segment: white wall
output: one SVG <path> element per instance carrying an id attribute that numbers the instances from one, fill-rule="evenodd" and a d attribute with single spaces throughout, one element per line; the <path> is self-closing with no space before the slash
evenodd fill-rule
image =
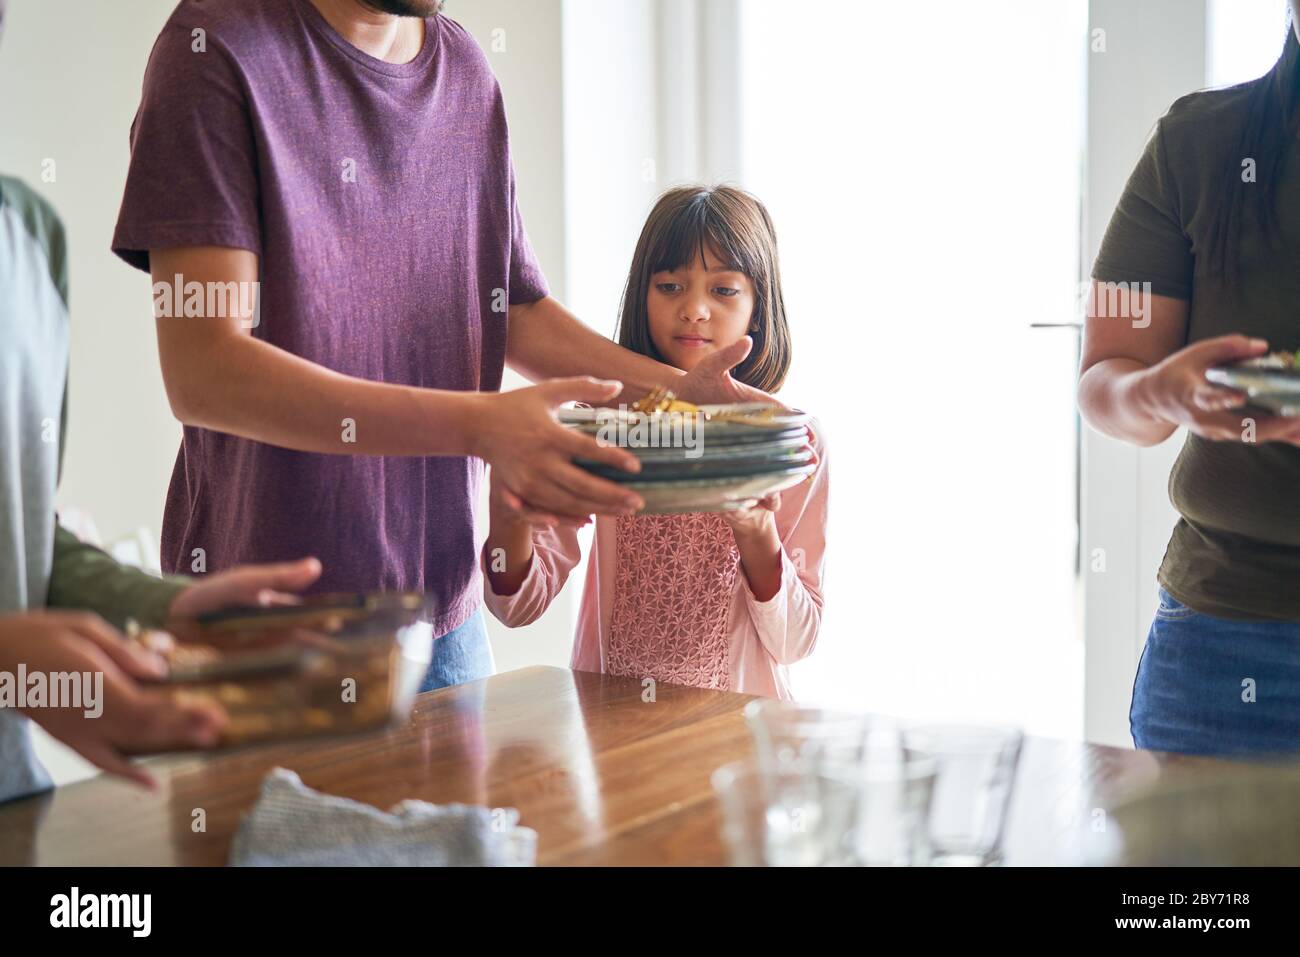
<path id="1" fill-rule="evenodd" d="M 567 195 L 566 246 L 570 307 L 600 333 L 614 335 L 620 298 L 640 228 L 659 189 L 663 162 L 659 149 L 655 52 L 655 4 L 650 0 L 563 0 L 565 182 Z"/>
<path id="2" fill-rule="evenodd" d="M 828 444 L 832 488 L 824 586 L 826 605 L 817 649 L 790 673 L 796 697 L 924 720 L 1019 724 L 1033 733 L 1077 739 L 1082 727 L 1082 654 L 1075 597 L 1074 343 L 1069 332 L 1032 330 L 1031 323 L 1070 321 L 1078 282 L 1079 158 L 1082 131 L 1084 8 L 1082 0 L 1003 0 L 881 4 L 826 0 L 801 4 L 795 17 L 780 0 L 743 0 L 743 183 L 765 201 L 777 229 L 794 361 L 781 397 L 818 415 Z"/>
<path id="3" fill-rule="evenodd" d="M 1156 605 L 1156 571 L 1177 518 L 1166 493 L 1167 476 L 1182 442 L 1182 432 L 1154 449 L 1138 449 L 1085 428 L 1082 446 L 1082 529 L 1085 647 L 1085 735 L 1089 740 L 1116 746 L 1132 746 L 1127 717 L 1136 667 Z M 1089 108 L 1085 217 L 1085 261 L 1089 272 L 1116 203 L 1157 120 L 1179 96 L 1206 85 L 1206 0 L 1091 0 L 1089 28 L 1105 30 L 1105 50 L 1089 55 Z"/>
<path id="4" fill-rule="evenodd" d="M 0 170 L 23 178 L 56 206 L 69 231 L 72 311 L 70 422 L 60 504 L 88 508 L 107 540 L 131 533 L 141 525 L 156 531 L 181 432 L 167 406 L 156 355 L 147 276 L 124 265 L 108 251 L 127 169 L 129 127 L 137 105 L 144 68 L 154 39 L 175 4 L 174 0 L 132 0 L 128 3 L 104 3 L 97 0 L 10 0 L 0 60 Z M 42 161 L 54 160 L 55 181 L 42 182 Z"/>
<path id="5" fill-rule="evenodd" d="M 453 0 L 444 8 L 446 14 L 467 28 L 484 50 L 503 88 L 508 114 L 520 202 L 528 233 L 545 269 L 554 296 L 566 299 L 563 155 L 563 111 L 561 49 L 561 0 Z"/>

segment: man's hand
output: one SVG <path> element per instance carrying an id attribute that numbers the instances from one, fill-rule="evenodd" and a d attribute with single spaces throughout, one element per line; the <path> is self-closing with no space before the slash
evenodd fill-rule
<path id="1" fill-rule="evenodd" d="M 295 593 L 304 590 L 318 579 L 322 570 L 319 559 L 305 558 L 294 562 L 243 566 L 205 578 L 177 594 L 169 610 L 169 620 L 190 620 L 222 609 L 296 604 L 301 601 Z"/>
<path id="2" fill-rule="evenodd" d="M 600 444 L 595 438 L 561 426 L 553 413 L 566 402 L 577 401 L 597 405 L 618 394 L 622 383 L 578 377 L 551 381 L 541 385 L 502 394 L 480 396 L 473 428 L 474 454 L 488 462 L 501 485 L 501 499 L 515 509 L 525 503 L 531 520 L 578 521 L 591 514 L 633 514 L 645 506 L 641 497 L 613 482 L 596 477 L 572 463 L 576 457 L 636 472 L 640 470 L 639 460 L 627 450 Z"/>
<path id="3" fill-rule="evenodd" d="M 752 338 L 746 336 L 730 346 L 704 358 L 695 368 L 669 385 L 678 398 L 697 405 L 760 402 L 781 404 L 770 395 L 733 378 L 729 372 L 748 358 L 753 346 Z"/>
<path id="4" fill-rule="evenodd" d="M 95 703 L 102 711 L 96 718 L 85 715 L 89 707 L 71 708 L 38 707 L 22 709 L 26 715 L 99 768 L 152 788 L 153 776 L 128 762 L 128 755 L 213 747 L 227 718 L 217 705 L 178 703 L 164 691 L 143 688 L 137 681 L 156 680 L 167 673 L 164 660 L 124 639 L 122 635 L 93 614 L 77 612 L 38 612 L 0 616 L 0 670 L 15 674 L 21 664 L 30 673 L 103 673 L 102 700 Z"/>
<path id="5" fill-rule="evenodd" d="M 535 529 L 554 529 L 562 526 L 580 528 L 591 524 L 591 516 L 560 516 L 537 510 L 506 488 L 495 469 L 490 469 L 489 508 L 490 539 L 495 531 L 507 536 L 525 534 L 530 537 Z"/>

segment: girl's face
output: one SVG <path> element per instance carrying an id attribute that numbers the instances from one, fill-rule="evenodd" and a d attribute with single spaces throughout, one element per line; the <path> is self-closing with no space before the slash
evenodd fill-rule
<path id="1" fill-rule="evenodd" d="M 689 372 L 707 356 L 734 343 L 746 335 L 754 312 L 755 292 L 752 281 L 743 273 L 732 271 L 721 265 L 722 259 L 709 250 L 706 260 L 698 254 L 688 267 L 653 274 L 647 298 L 648 321 L 652 343 L 669 364 Z"/>

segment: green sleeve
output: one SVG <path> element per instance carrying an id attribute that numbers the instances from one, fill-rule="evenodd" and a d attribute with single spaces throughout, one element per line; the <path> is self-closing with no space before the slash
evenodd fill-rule
<path id="1" fill-rule="evenodd" d="M 161 579 L 142 571 L 122 565 L 102 550 L 82 542 L 64 528 L 56 526 L 52 574 L 50 579 L 47 603 L 50 607 L 93 611 L 118 628 L 124 628 L 127 620 L 132 618 L 143 627 L 160 627 L 166 619 L 169 607 L 177 594 L 192 583 L 182 576 Z"/>

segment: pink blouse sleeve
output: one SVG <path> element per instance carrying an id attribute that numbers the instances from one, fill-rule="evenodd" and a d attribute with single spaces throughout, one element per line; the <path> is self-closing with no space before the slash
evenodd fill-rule
<path id="1" fill-rule="evenodd" d="M 530 624 L 542 615 L 562 589 L 570 572 L 582 557 L 576 528 L 564 528 L 535 530 L 533 534 L 533 554 L 529 569 L 519 589 L 512 595 L 498 595 L 493 591 L 487 572 L 491 559 L 485 547 L 480 557 L 483 573 L 485 603 L 491 613 L 506 626 L 513 628 Z"/>
<path id="2" fill-rule="evenodd" d="M 766 650 L 778 664 L 788 665 L 807 657 L 814 649 L 820 628 L 823 603 L 822 591 L 829 496 L 829 457 L 815 420 L 812 424 L 813 446 L 819 457 L 819 466 L 808 481 L 782 493 L 782 502 L 775 519 L 782 544 L 782 586 L 767 602 L 756 599 L 743 572 L 737 575 L 738 585 L 743 591 L 749 615 Z"/>

